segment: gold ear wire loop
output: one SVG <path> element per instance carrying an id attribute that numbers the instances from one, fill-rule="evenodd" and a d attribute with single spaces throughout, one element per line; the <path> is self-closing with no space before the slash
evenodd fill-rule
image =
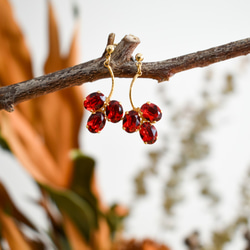
<path id="1" fill-rule="evenodd" d="M 137 78 L 141 76 L 142 74 L 141 68 L 142 64 L 142 62 L 144 58 L 142 54 L 138 53 L 139 54 L 136 54 L 135 58 L 137 62 L 136 63 L 137 68 L 137 72 L 132 81 L 130 86 L 129 95 L 130 102 L 133 109 L 134 110 L 136 111 L 137 109 L 134 105 L 132 99 L 132 89 L 133 85 Z"/>
<path id="2" fill-rule="evenodd" d="M 104 65 L 107 69 L 108 68 L 110 74 L 112 79 L 112 84 L 110 93 L 107 98 L 106 101 L 107 102 L 109 102 L 114 90 L 114 82 L 115 84 L 114 78 L 114 74 L 112 69 L 110 65 L 111 55 L 113 52 L 115 48 L 115 45 L 108 45 L 106 49 L 107 53 L 105 63 L 104 61 Z"/>

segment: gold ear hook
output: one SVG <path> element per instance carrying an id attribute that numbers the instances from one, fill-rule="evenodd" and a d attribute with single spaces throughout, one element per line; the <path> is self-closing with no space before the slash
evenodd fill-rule
<path id="1" fill-rule="evenodd" d="M 142 62 L 144 58 L 142 54 L 138 53 L 139 54 L 136 54 L 135 58 L 137 62 L 136 63 L 137 68 L 137 72 L 132 81 L 130 86 L 129 95 L 130 102 L 133 109 L 133 110 L 137 111 L 137 109 L 134 105 L 132 99 L 132 88 L 134 83 L 136 79 L 142 75 L 142 69 L 141 71 Z"/>
<path id="2" fill-rule="evenodd" d="M 110 65 L 111 58 L 111 54 L 112 54 L 115 48 L 115 45 L 108 45 L 106 48 L 107 53 L 106 55 L 106 59 L 104 63 L 104 66 L 108 68 L 110 74 L 112 79 L 112 85 L 110 93 L 107 98 L 106 100 L 107 104 L 109 102 L 114 90 L 114 76 L 113 71 Z"/>

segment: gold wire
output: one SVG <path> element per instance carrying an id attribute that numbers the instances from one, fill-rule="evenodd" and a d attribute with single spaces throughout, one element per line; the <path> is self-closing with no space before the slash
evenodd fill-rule
<path id="1" fill-rule="evenodd" d="M 111 90 L 107 99 L 107 101 L 110 101 L 110 99 L 113 93 L 114 89 L 114 84 L 115 84 L 113 71 L 110 65 L 107 66 L 107 67 L 111 76 L 112 80 L 112 83 Z"/>
<path id="2" fill-rule="evenodd" d="M 132 98 L 132 88 L 135 81 L 138 77 L 138 75 L 139 77 L 138 72 L 134 77 L 131 83 L 129 93 L 129 97 L 131 105 L 134 111 L 135 109 L 136 111 L 136 108 L 133 103 Z"/>
<path id="3" fill-rule="evenodd" d="M 112 83 L 111 90 L 106 100 L 106 104 L 107 103 L 109 102 L 114 90 L 114 86 L 115 82 L 114 75 L 113 71 L 110 65 L 111 53 L 114 51 L 112 50 L 113 51 L 108 52 L 110 51 L 107 51 L 108 54 L 106 55 L 106 59 L 104 63 L 104 65 L 107 69 L 108 68 L 110 74 L 112 79 Z"/>
<path id="4" fill-rule="evenodd" d="M 142 63 L 141 62 L 137 62 L 136 64 L 137 68 L 137 72 L 132 81 L 130 86 L 129 95 L 130 102 L 132 107 L 134 111 L 137 111 L 138 108 L 135 107 L 132 100 L 132 90 L 134 83 L 138 77 L 142 75 L 141 67 Z"/>

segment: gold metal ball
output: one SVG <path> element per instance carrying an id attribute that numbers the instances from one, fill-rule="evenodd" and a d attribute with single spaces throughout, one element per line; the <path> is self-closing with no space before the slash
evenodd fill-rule
<path id="1" fill-rule="evenodd" d="M 144 56 L 140 53 L 137 53 L 135 57 L 136 61 L 140 62 L 144 60 Z"/>
<path id="2" fill-rule="evenodd" d="M 115 48 L 115 46 L 113 45 L 108 45 L 106 49 L 107 53 L 109 54 L 113 53 L 113 52 Z"/>

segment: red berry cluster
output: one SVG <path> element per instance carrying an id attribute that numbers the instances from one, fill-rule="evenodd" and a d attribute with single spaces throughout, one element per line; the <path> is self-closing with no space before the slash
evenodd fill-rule
<path id="1" fill-rule="evenodd" d="M 94 92 L 87 96 L 84 101 L 84 106 L 88 111 L 92 112 L 87 122 L 87 127 L 89 131 L 93 133 L 97 133 L 101 131 L 104 127 L 106 123 L 106 119 L 111 122 L 116 123 L 120 121 L 122 119 L 123 115 L 123 110 L 122 106 L 118 101 L 112 100 L 113 101 L 107 100 L 107 98 L 102 93 L 98 92 Z"/>
<path id="2" fill-rule="evenodd" d="M 152 103 L 149 102 L 144 104 L 140 108 L 126 112 L 124 117 L 123 120 L 123 128 L 126 132 L 131 133 L 138 131 L 139 131 L 141 137 L 145 144 L 153 144 L 157 140 L 157 136 L 158 134 L 155 126 L 151 124 L 160 120 L 162 116 L 162 112 L 158 106 Z"/>
<path id="3" fill-rule="evenodd" d="M 87 127 L 90 132 L 94 133 L 98 133 L 103 129 L 105 125 L 107 120 L 113 123 L 116 123 L 123 119 L 123 128 L 126 132 L 131 133 L 139 131 L 141 137 L 145 144 L 153 144 L 157 139 L 158 134 L 156 128 L 151 124 L 160 120 L 162 116 L 162 112 L 158 106 L 152 103 L 148 102 L 142 105 L 141 108 L 134 109 L 125 113 L 123 118 L 123 107 L 119 102 L 114 100 L 110 101 L 103 94 L 99 92 L 94 92 L 87 96 L 84 101 L 84 106 L 88 111 L 92 112 L 87 122 Z"/>

